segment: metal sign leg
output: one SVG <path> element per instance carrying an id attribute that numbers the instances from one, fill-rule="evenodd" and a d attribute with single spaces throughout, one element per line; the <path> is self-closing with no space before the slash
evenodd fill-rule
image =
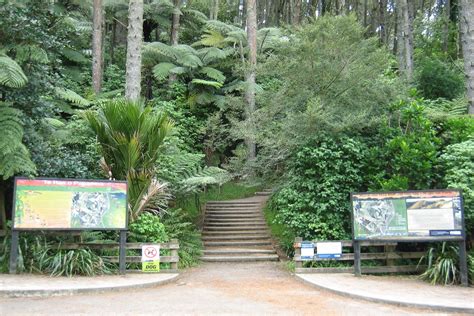
<path id="1" fill-rule="evenodd" d="M 18 249 L 19 243 L 19 231 L 15 230 L 12 230 L 11 245 L 10 254 L 9 269 L 9 273 L 12 274 L 16 274 L 17 270 Z"/>
<path id="2" fill-rule="evenodd" d="M 361 250 L 360 243 L 361 242 L 353 240 L 354 258 L 354 273 L 356 277 L 361 276 Z"/>
<path id="3" fill-rule="evenodd" d="M 122 276 L 123 275 L 125 274 L 126 266 L 126 261 L 125 263 L 126 257 L 126 245 L 127 231 L 122 231 L 124 230 L 120 231 L 120 239 L 119 258 L 119 272 Z"/>
<path id="4" fill-rule="evenodd" d="M 459 242 L 459 249 L 460 269 L 461 285 L 464 286 L 468 287 L 468 274 L 467 263 L 466 246 L 466 242 L 467 241 L 463 240 Z"/>

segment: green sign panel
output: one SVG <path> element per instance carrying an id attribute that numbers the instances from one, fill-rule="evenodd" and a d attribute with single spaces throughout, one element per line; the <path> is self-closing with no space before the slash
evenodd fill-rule
<path id="1" fill-rule="evenodd" d="M 142 271 L 145 272 L 159 272 L 160 270 L 160 261 L 144 261 L 146 262 L 142 262 Z"/>
<path id="2" fill-rule="evenodd" d="M 127 183 L 118 181 L 83 180 L 65 179 L 30 179 L 16 178 L 15 183 L 14 208 L 14 229 L 54 229 L 58 230 L 107 229 L 127 229 Z"/>
<path id="3" fill-rule="evenodd" d="M 371 239 L 404 239 L 426 237 L 455 237 L 464 238 L 462 200 L 460 192 L 456 190 L 441 190 L 439 191 L 423 191 L 389 192 L 359 193 L 352 194 L 353 229 L 354 239 L 358 240 Z"/>

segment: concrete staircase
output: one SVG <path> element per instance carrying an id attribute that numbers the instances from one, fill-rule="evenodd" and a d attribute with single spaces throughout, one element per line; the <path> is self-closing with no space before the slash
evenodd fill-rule
<path id="1" fill-rule="evenodd" d="M 278 261 L 278 256 L 272 246 L 270 235 L 263 214 L 262 206 L 266 199 L 263 197 L 259 198 L 246 199 L 231 201 L 222 201 L 208 202 L 206 205 L 203 235 L 204 250 L 202 260 L 208 262 L 244 262 L 267 261 Z"/>

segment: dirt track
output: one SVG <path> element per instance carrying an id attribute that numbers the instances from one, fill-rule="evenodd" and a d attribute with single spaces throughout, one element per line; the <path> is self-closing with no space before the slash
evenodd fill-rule
<path id="1" fill-rule="evenodd" d="M 364 302 L 343 297 L 313 288 L 297 280 L 282 268 L 282 263 L 260 263 L 246 264 L 206 264 L 184 272 L 177 282 L 166 285 L 147 289 L 129 290 L 124 292 L 42 298 L 22 298 L 0 299 L 0 315 L 6 315 L 29 314 L 27 315 L 88 314 L 115 315 L 119 314 L 138 315 L 150 314 L 189 315 L 229 314 L 250 315 L 377 315 L 405 315 L 420 314 L 433 315 L 434 312 L 402 308 L 387 305 Z"/>

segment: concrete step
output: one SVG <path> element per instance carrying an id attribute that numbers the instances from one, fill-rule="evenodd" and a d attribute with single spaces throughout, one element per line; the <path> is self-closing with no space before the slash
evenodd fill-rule
<path id="1" fill-rule="evenodd" d="M 209 201 L 205 203 L 207 204 L 214 205 L 261 205 L 262 203 L 258 201 Z"/>
<path id="2" fill-rule="evenodd" d="M 262 231 L 263 230 L 267 230 L 267 226 L 266 225 L 252 226 L 244 225 L 246 226 L 217 226 L 214 225 L 210 226 L 204 226 L 203 229 L 204 232 L 217 231 L 221 232 L 228 231 L 241 231 L 258 230 Z"/>
<path id="3" fill-rule="evenodd" d="M 250 223 L 252 224 L 257 223 L 262 224 L 266 224 L 266 221 L 262 218 L 236 218 L 222 219 L 210 218 L 206 218 L 205 222 L 208 223 Z"/>
<path id="4" fill-rule="evenodd" d="M 258 241 L 204 241 L 204 247 L 221 247 L 228 246 L 235 247 L 256 246 L 271 245 L 271 241 L 267 240 L 260 241 L 256 240 Z"/>
<path id="5" fill-rule="evenodd" d="M 201 260 L 207 262 L 245 262 L 266 261 L 278 261 L 278 256 L 276 255 L 257 255 L 235 256 L 208 256 L 206 255 L 201 257 Z"/>
<path id="6" fill-rule="evenodd" d="M 232 216 L 262 216 L 263 214 L 263 212 L 259 210 L 257 211 L 223 211 L 211 210 L 213 211 L 207 210 L 205 213 L 206 216 Z"/>
<path id="7" fill-rule="evenodd" d="M 211 210 L 228 211 L 256 211 L 261 210 L 261 207 L 212 207 L 208 206 L 207 205 L 206 210 Z"/>
<path id="8" fill-rule="evenodd" d="M 273 194 L 272 192 L 255 192 L 255 195 L 258 196 L 269 196 Z"/>
<path id="9" fill-rule="evenodd" d="M 204 256 L 205 255 L 239 255 L 260 254 L 275 254 L 275 251 L 272 249 L 256 249 L 234 248 L 222 248 L 220 249 L 208 249 L 203 251 Z"/>
<path id="10" fill-rule="evenodd" d="M 252 230 L 242 231 L 204 231 L 202 232 L 202 236 L 219 236 L 238 235 L 242 236 L 249 235 L 263 235 L 270 236 L 268 230 L 256 229 Z"/>
<path id="11" fill-rule="evenodd" d="M 206 236 L 201 239 L 204 241 L 232 241 L 232 240 L 236 241 L 251 240 L 249 241 L 266 240 L 270 240 L 270 237 L 267 235 L 243 235 L 245 236 L 237 235 L 231 235 L 227 236 Z"/>
<path id="12" fill-rule="evenodd" d="M 223 220 L 230 219 L 264 219 L 264 217 L 262 213 L 258 214 L 254 214 L 210 214 L 206 214 L 206 218 L 209 219 L 225 219 Z"/>
<path id="13" fill-rule="evenodd" d="M 254 227 L 261 227 L 265 228 L 267 227 L 265 222 L 256 222 L 258 223 L 249 222 L 206 222 L 204 227 L 245 227 L 249 228 Z"/>

